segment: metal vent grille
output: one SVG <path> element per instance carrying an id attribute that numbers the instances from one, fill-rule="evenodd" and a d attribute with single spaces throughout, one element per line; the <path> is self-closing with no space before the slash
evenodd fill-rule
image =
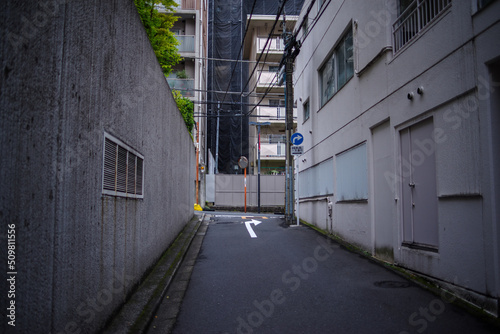
<path id="1" fill-rule="evenodd" d="M 143 156 L 122 142 L 105 133 L 104 152 L 103 175 L 103 184 L 102 193 L 108 195 L 135 198 L 143 198 Z"/>

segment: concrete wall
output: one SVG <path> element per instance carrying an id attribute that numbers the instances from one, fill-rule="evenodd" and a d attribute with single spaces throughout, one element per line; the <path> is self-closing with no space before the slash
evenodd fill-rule
<path id="1" fill-rule="evenodd" d="M 55 0 L 35 2 L 2 2 L 0 10 L 1 39 L 0 146 L 0 189 L 1 245 L 7 245 L 7 224 L 12 224 L 16 239 L 15 297 L 7 297 L 7 280 L 1 279 L 1 305 L 4 310 L 14 300 L 16 309 L 16 327 L 9 326 L 3 318 L 0 332 L 33 333 L 96 333 L 125 299 L 127 294 L 173 240 L 193 214 L 194 190 L 194 149 L 193 144 L 161 71 L 132 1 L 122 0 L 92 2 L 81 0 Z M 102 195 L 104 133 L 111 134 L 144 156 L 144 199 L 129 199 Z M 2 268 L 6 269 L 7 247 L 1 246 L 0 261 Z"/>
<path id="2" fill-rule="evenodd" d="M 498 81 L 492 80 L 498 73 L 500 45 L 495 42 L 500 31 L 499 19 L 500 3 L 495 2 L 482 10 L 477 10 L 475 1 L 453 1 L 450 7 L 401 51 L 394 53 L 392 49 L 392 24 L 397 20 L 397 0 L 331 2 L 304 43 L 297 59 L 294 75 L 296 99 L 310 99 L 310 119 L 304 122 L 300 103 L 298 113 L 298 131 L 304 134 L 304 154 L 301 158 L 300 171 L 333 157 L 334 193 L 328 194 L 334 203 L 331 223 L 325 216 L 326 200 L 302 198 L 301 217 L 344 238 L 382 258 L 450 284 L 465 297 L 494 313 L 498 312 L 500 292 L 498 194 L 498 113 Z M 434 175 L 437 193 L 430 197 L 437 210 L 437 249 L 421 249 L 404 244 L 404 190 L 408 188 L 408 182 L 404 183 L 405 163 L 402 156 L 402 132 L 423 120 L 431 118 L 435 135 L 426 139 L 434 144 L 412 150 L 411 154 L 427 160 L 435 154 Z M 354 40 L 354 76 L 324 106 L 320 105 L 319 69 L 345 31 L 352 28 Z M 367 144 L 368 201 L 342 202 L 337 196 L 337 158 L 339 154 L 362 143 Z M 317 12 L 317 8 L 308 15 L 311 23 Z M 412 101 L 406 97 L 411 91 L 415 95 Z M 417 87 L 423 87 L 423 94 L 417 94 Z"/>

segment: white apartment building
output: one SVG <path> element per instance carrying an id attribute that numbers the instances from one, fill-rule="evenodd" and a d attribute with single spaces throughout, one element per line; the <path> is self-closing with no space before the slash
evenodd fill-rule
<path id="1" fill-rule="evenodd" d="M 283 16 L 275 25 L 276 15 L 253 15 L 247 18 L 247 33 L 244 43 L 243 59 L 249 60 L 250 89 L 249 108 L 250 114 L 249 147 L 249 160 L 254 174 L 258 174 L 258 161 L 259 139 L 258 126 L 253 123 L 270 123 L 260 126 L 260 146 L 261 174 L 281 175 L 285 173 L 286 146 L 285 121 L 285 87 L 278 85 L 278 72 L 285 48 L 285 43 L 283 39 Z M 285 16 L 286 28 L 291 33 L 297 20 L 297 16 Z M 294 108 L 294 128 L 296 125 L 296 108 Z M 260 58 L 259 62 L 254 72 L 255 65 Z"/>
<path id="2" fill-rule="evenodd" d="M 492 313 L 498 315 L 500 288 L 500 1 L 472 0 L 344 0 L 316 1 L 310 8 L 311 0 L 306 0 L 296 27 L 298 37 L 303 43 L 294 70 L 295 96 L 298 106 L 298 131 L 304 135 L 304 154 L 298 158 L 300 211 L 301 218 L 370 252 L 377 257 L 426 276 Z"/>
<path id="3" fill-rule="evenodd" d="M 208 166 L 208 157 L 206 141 L 206 105 L 201 101 L 206 101 L 207 78 L 208 32 L 208 4 L 207 0 L 176 0 L 177 6 L 175 9 L 175 16 L 179 17 L 172 30 L 175 34 L 180 44 L 177 47 L 183 60 L 173 68 L 172 72 L 167 79 L 169 85 L 171 89 L 180 91 L 183 96 L 188 98 L 195 102 L 194 108 L 195 118 L 195 127 L 192 134 L 197 150 L 197 158 L 198 164 L 197 168 L 198 177 L 196 183 L 196 195 L 195 202 L 204 205 L 206 196 L 206 183 L 205 178 L 206 166 Z"/>

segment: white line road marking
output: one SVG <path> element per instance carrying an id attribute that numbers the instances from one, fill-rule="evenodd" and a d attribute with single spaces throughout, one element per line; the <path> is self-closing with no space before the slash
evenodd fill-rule
<path id="1" fill-rule="evenodd" d="M 257 236 L 253 230 L 251 226 L 252 222 L 255 225 L 257 225 L 261 223 L 261 221 L 255 220 L 253 219 L 250 221 L 245 222 L 245 225 L 252 239 L 253 238 L 257 238 Z"/>

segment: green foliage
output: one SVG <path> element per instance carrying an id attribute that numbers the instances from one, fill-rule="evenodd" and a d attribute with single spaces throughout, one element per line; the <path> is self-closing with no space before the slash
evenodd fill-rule
<path id="1" fill-rule="evenodd" d="M 173 15 L 174 9 L 177 5 L 173 0 L 134 0 L 137 9 L 155 53 L 164 73 L 168 76 L 172 70 L 172 67 L 179 63 L 182 59 L 178 52 L 177 46 L 179 43 L 171 29 L 178 18 Z M 163 5 L 168 13 L 159 13 L 156 7 L 158 5 Z"/>
<path id="2" fill-rule="evenodd" d="M 182 115 L 185 122 L 186 126 L 190 133 L 192 132 L 194 124 L 194 105 L 192 101 L 187 98 L 182 96 L 180 92 L 176 90 L 172 90 L 172 92 L 173 96 Z"/>
<path id="3" fill-rule="evenodd" d="M 176 73 L 176 77 L 179 79 L 187 79 L 188 77 L 188 76 L 185 70 L 181 70 Z"/>

